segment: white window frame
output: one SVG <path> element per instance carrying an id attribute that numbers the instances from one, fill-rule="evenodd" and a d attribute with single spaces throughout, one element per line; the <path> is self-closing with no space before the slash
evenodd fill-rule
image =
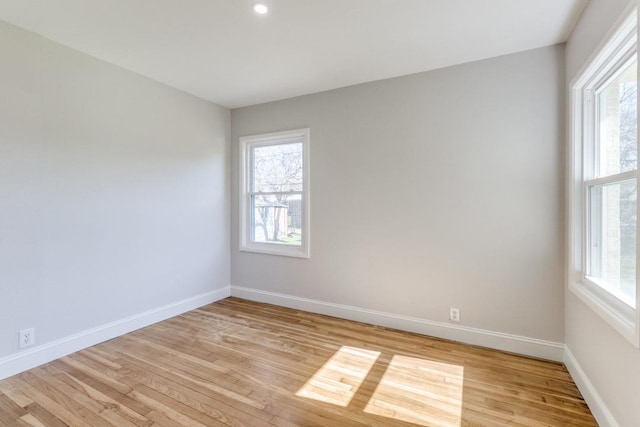
<path id="1" fill-rule="evenodd" d="M 249 136 L 239 138 L 240 146 L 240 227 L 240 251 L 304 258 L 310 258 L 310 153 L 309 149 L 310 143 L 310 128 L 300 129 Z M 301 142 L 303 146 L 303 188 L 301 192 L 296 191 L 290 193 L 301 194 L 302 198 L 302 218 L 301 245 L 289 245 L 274 243 L 252 241 L 251 232 L 252 223 L 251 200 L 252 195 L 269 194 L 252 192 L 251 181 L 252 167 L 250 153 L 252 147 L 283 144 Z"/>
<path id="2" fill-rule="evenodd" d="M 595 104 L 596 90 L 601 87 L 637 53 L 637 8 L 634 6 L 624 14 L 606 40 L 571 84 L 570 125 L 570 170 L 568 222 L 568 258 L 567 279 L 569 289 L 583 302 L 636 347 L 640 346 L 640 289 L 638 289 L 638 272 L 636 272 L 636 294 L 635 309 L 624 303 L 587 276 L 588 215 L 587 192 L 590 185 L 616 182 L 626 179 L 638 179 L 637 171 L 627 172 L 601 178 L 595 178 L 590 175 L 585 166 L 591 164 L 592 148 L 597 126 L 595 122 Z M 636 266 L 640 267 L 638 256 L 640 251 L 636 251 Z M 640 238 L 636 236 L 638 243 Z"/>

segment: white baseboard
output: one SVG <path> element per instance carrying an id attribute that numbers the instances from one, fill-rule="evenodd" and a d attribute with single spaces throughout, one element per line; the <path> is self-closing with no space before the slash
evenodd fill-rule
<path id="1" fill-rule="evenodd" d="M 619 427 L 619 425 L 609 410 L 573 354 L 567 346 L 565 349 L 564 363 L 589 407 L 596 420 L 601 427 Z"/>
<path id="2" fill-rule="evenodd" d="M 521 336 L 451 324 L 367 309 L 357 307 L 331 303 L 243 287 L 231 286 L 231 295 L 249 300 L 267 303 L 367 323 L 472 344 L 555 361 L 563 361 L 565 344 Z"/>
<path id="3" fill-rule="evenodd" d="M 230 288 L 226 287 L 189 298 L 93 328 L 14 354 L 0 358 L 0 380 L 11 376 L 72 353 L 133 331 L 217 301 L 230 296 Z"/>

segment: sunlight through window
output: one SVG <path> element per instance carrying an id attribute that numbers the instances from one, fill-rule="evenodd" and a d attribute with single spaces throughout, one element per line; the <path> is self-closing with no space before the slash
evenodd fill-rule
<path id="1" fill-rule="evenodd" d="M 380 355 L 379 352 L 343 346 L 331 357 L 295 395 L 345 407 L 348 406 L 353 397 Z"/>
<path id="2" fill-rule="evenodd" d="M 366 407 L 365 412 L 419 425 L 433 427 L 460 427 L 461 419 L 464 369 L 462 366 L 409 357 L 395 355 L 392 359 L 385 373 Z"/>

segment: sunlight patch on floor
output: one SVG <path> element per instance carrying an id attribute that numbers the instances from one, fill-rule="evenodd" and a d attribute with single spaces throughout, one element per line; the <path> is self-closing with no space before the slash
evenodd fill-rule
<path id="1" fill-rule="evenodd" d="M 459 427 L 461 422 L 464 366 L 456 365 L 410 357 L 396 355 L 392 359 L 385 373 L 366 407 L 365 412 L 419 425 L 433 427 Z"/>
<path id="2" fill-rule="evenodd" d="M 380 352 L 351 347 L 343 346 L 318 370 L 295 395 L 321 401 L 345 407 L 349 405 L 351 400 L 380 355 Z"/>

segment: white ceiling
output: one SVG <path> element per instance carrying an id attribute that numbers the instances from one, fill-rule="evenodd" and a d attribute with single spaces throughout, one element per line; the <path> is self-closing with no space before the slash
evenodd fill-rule
<path id="1" fill-rule="evenodd" d="M 270 0 L 271 10 L 267 16 L 254 15 L 250 7 L 253 0 L 0 0 L 0 19 L 42 35 L 50 39 L 224 106 L 233 108 L 434 69 L 559 43 L 566 40 L 587 0 Z"/>

